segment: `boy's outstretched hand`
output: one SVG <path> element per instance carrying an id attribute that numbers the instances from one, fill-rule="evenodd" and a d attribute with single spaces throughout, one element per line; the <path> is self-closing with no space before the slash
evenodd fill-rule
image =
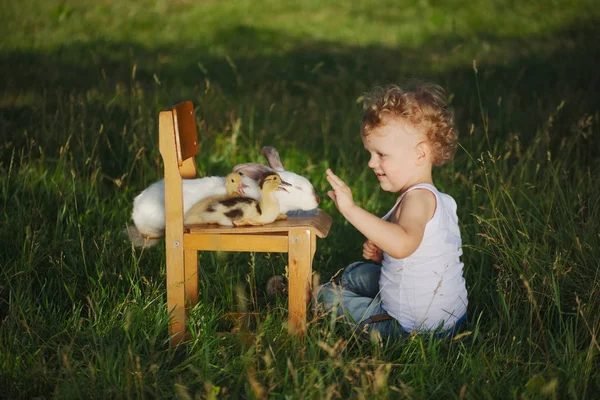
<path id="1" fill-rule="evenodd" d="M 343 214 L 355 205 L 350 188 L 337 176 L 328 168 L 326 171 L 328 181 L 333 189 L 327 192 L 328 196 L 334 201 L 337 208 Z"/>
<path id="2" fill-rule="evenodd" d="M 374 261 L 377 263 L 381 263 L 383 259 L 382 250 L 377 247 L 372 241 L 368 240 L 363 244 L 363 258 Z"/>

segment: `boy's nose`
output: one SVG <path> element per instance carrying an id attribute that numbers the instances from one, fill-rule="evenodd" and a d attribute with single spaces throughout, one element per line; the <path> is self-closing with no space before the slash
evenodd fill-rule
<path id="1" fill-rule="evenodd" d="M 374 158 L 372 156 L 369 160 L 368 165 L 372 169 L 376 167 L 376 162 Z"/>

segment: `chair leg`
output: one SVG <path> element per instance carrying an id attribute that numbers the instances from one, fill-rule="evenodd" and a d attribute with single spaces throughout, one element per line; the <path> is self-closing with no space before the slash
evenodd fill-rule
<path id="1" fill-rule="evenodd" d="M 171 339 L 171 345 L 174 346 L 184 340 L 185 335 L 186 321 L 184 269 L 184 255 L 183 246 L 180 246 L 178 241 L 176 247 L 170 240 L 166 240 L 166 264 L 167 286 L 167 306 L 170 313 L 169 332 Z"/>
<path id="2" fill-rule="evenodd" d="M 289 297 L 289 329 L 290 333 L 303 337 L 306 329 L 306 308 L 307 310 L 306 296 L 310 289 L 310 282 L 312 274 L 311 233 L 308 229 L 293 229 L 289 231 L 288 263 L 289 275 L 289 285 L 288 289 Z"/>
<path id="3" fill-rule="evenodd" d="M 315 296 L 316 296 L 315 290 L 317 290 L 319 283 L 318 279 L 318 275 L 312 275 L 312 265 L 316 251 L 316 234 L 313 232 L 311 232 L 310 258 L 311 271 L 311 275 L 309 277 L 309 293 L 307 293 L 307 303 L 310 303 L 312 299 L 313 308 L 316 307 L 316 300 Z"/>
<path id="4" fill-rule="evenodd" d="M 197 304 L 199 291 L 198 288 L 198 250 L 184 250 L 184 266 L 186 306 L 188 310 L 192 308 Z"/>
<path id="5" fill-rule="evenodd" d="M 313 232 L 311 232 L 310 253 L 311 266 L 314 258 L 314 256 L 316 252 L 316 234 Z"/>

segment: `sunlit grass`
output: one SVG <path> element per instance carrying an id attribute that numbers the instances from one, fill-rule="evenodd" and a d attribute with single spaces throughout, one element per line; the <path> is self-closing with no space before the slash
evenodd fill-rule
<path id="1" fill-rule="evenodd" d="M 425 398 L 592 398 L 600 386 L 598 371 L 600 203 L 598 148 L 599 101 L 597 8 L 590 1 L 530 3 L 504 1 L 475 2 L 352 3 L 294 2 L 90 1 L 40 2 L 28 0 L 2 5 L 8 16 L 0 30 L 0 202 L 2 221 L 0 232 L 0 384 L 6 397 L 160 397 Z M 328 238 L 320 241 L 313 267 L 323 281 L 360 256 L 361 238 L 326 199 L 325 169 L 330 166 L 352 186 L 356 202 L 379 215 L 393 204 L 394 196 L 380 191 L 365 165 L 367 158 L 358 135 L 359 97 L 371 84 L 403 81 L 408 76 L 433 80 L 447 88 L 456 112 L 461 148 L 454 162 L 435 172 L 435 183 L 458 201 L 470 304 L 465 330 L 454 341 L 419 335 L 390 345 L 361 340 L 338 321 L 312 314 L 304 343 L 286 334 L 287 302 L 267 298 L 263 290 L 268 277 L 285 272 L 286 258 L 278 254 L 203 253 L 200 258 L 201 300 L 192 312 L 193 340 L 178 349 L 168 348 L 164 250 L 160 246 L 142 251 L 132 248 L 121 232 L 129 220 L 134 196 L 163 175 L 157 144 L 157 112 L 187 98 L 195 102 L 201 142 L 197 163 L 201 174 L 224 174 L 239 162 L 260 161 L 260 146 L 276 145 L 286 167 L 310 178 L 335 222 Z M 234 325 L 223 314 L 241 307 L 259 314 L 249 325 L 250 336 L 228 333 Z"/>

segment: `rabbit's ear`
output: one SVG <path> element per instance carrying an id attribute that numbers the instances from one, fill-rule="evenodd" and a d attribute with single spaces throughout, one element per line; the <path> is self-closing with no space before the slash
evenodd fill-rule
<path id="1" fill-rule="evenodd" d="M 271 168 L 277 172 L 284 171 L 284 168 L 280 160 L 280 156 L 275 148 L 270 146 L 266 146 L 261 149 L 261 153 L 267 160 Z"/>
<path id="2" fill-rule="evenodd" d="M 273 172 L 273 170 L 265 165 L 253 163 L 246 163 L 242 164 L 239 164 L 233 167 L 233 172 L 237 172 L 249 177 L 254 180 L 258 181 L 264 174 L 269 172 Z"/>

